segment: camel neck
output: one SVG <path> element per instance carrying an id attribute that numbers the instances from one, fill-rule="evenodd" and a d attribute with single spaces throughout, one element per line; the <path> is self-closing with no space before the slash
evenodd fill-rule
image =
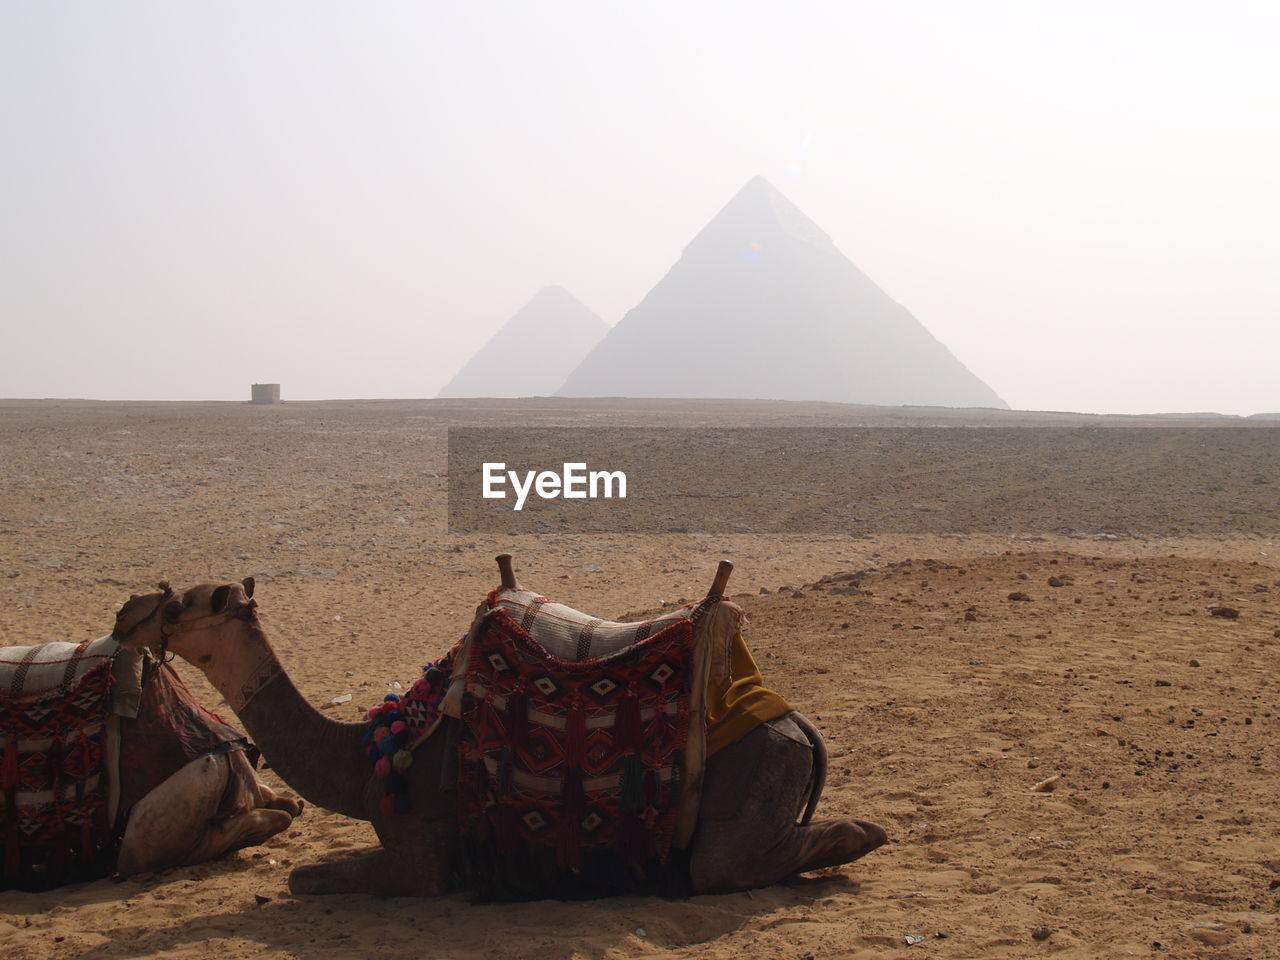
<path id="1" fill-rule="evenodd" d="M 372 772 L 362 743 L 369 724 L 342 722 L 325 717 L 309 703 L 293 683 L 277 659 L 259 625 L 249 625 L 239 661 L 219 665 L 216 661 L 206 666 L 206 675 L 236 712 L 246 730 L 276 773 L 308 802 L 351 817 L 367 819 L 363 798 L 364 786 Z"/>
<path id="2" fill-rule="evenodd" d="M 210 682 L 217 688 L 232 709 L 239 715 L 254 697 L 276 678 L 284 674 L 284 670 L 260 626 L 256 623 L 245 623 L 239 643 L 227 645 L 230 649 L 222 656 L 216 657 L 201 666 Z"/>

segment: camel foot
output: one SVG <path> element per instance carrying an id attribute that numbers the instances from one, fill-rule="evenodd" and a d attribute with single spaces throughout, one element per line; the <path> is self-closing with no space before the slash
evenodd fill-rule
<path id="1" fill-rule="evenodd" d="M 264 783 L 257 779 L 250 768 L 250 775 L 256 788 L 258 799 L 257 806 L 265 808 L 284 811 L 294 818 L 299 817 L 305 808 L 305 801 L 300 798 L 293 798 L 276 793 Z"/>
<path id="2" fill-rule="evenodd" d="M 800 829 L 804 835 L 800 863 L 794 872 L 804 872 L 849 863 L 862 857 L 886 843 L 888 838 L 886 831 L 878 825 L 867 821 L 848 819 L 814 823 Z"/>
<path id="3" fill-rule="evenodd" d="M 445 892 L 409 864 L 392 857 L 384 848 L 377 849 L 342 859 L 295 868 L 289 879 L 289 890 L 296 895 L 318 895 L 362 893 L 380 897 L 439 895 Z"/>
<path id="4" fill-rule="evenodd" d="M 696 893 L 721 893 L 767 886 L 796 874 L 846 864 L 866 855 L 887 842 L 887 834 L 879 825 L 865 821 L 848 819 L 823 821 L 803 826 L 793 823 L 775 844 L 763 851 L 746 843 L 727 844 L 723 832 L 718 836 L 712 832 L 719 824 L 705 824 L 691 868 L 691 877 Z"/>
<path id="5" fill-rule="evenodd" d="M 305 809 L 305 801 L 300 798 L 296 799 L 278 795 L 274 795 L 271 800 L 263 805 L 267 808 L 287 812 L 292 819 L 300 816 Z"/>

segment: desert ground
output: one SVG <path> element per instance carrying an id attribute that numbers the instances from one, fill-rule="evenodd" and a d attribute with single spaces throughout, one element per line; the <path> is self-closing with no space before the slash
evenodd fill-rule
<path id="1" fill-rule="evenodd" d="M 312 702 L 350 720 L 452 645 L 497 577 L 494 554 L 512 552 L 522 583 L 597 615 L 627 620 L 703 594 L 722 556 L 737 564 L 729 589 L 750 615 L 749 639 L 769 683 L 819 724 L 828 742 L 832 769 L 819 815 L 853 815 L 885 824 L 892 842 L 861 861 L 747 893 L 669 901 L 644 897 L 569 904 L 474 905 L 464 892 L 437 900 L 291 896 L 286 881 L 291 867 L 374 842 L 368 826 L 311 807 L 284 835 L 216 861 L 124 881 L 108 879 L 41 894 L 0 892 L 0 954 L 7 958 L 287 957 L 308 960 L 395 955 L 449 958 L 712 958 L 1011 957 L 1280 957 L 1280 424 L 800 404 L 527 400 L 322 402 L 260 407 L 234 403 L 0 402 L 0 645 L 88 639 L 108 633 L 119 604 L 165 577 L 178 584 L 256 576 L 261 616 L 283 662 Z M 910 472 L 889 455 L 856 466 L 874 521 L 847 532 L 759 534 L 451 534 L 447 526 L 446 428 L 508 425 L 862 427 L 895 431 L 907 447 L 922 429 L 955 428 L 939 468 Z M 233 718 L 200 674 L 180 670 L 207 706 Z M 762 450 L 729 452 L 748 465 Z M 1028 431 L 994 449 L 1012 427 Z M 1144 443 L 1116 442 L 1139 428 Z"/>

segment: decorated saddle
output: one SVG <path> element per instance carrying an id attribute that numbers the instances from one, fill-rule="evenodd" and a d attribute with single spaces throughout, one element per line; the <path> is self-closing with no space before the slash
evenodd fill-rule
<path id="1" fill-rule="evenodd" d="M 3 822 L 0 828 L 4 879 L 11 881 L 21 871 L 43 871 L 53 877 L 65 877 L 102 857 L 112 834 L 111 786 L 108 775 L 108 726 L 111 716 L 136 714 L 141 690 L 141 651 L 122 651 L 111 637 L 76 644 L 58 642 L 0 649 L 0 790 L 3 794 Z"/>
<path id="2" fill-rule="evenodd" d="M 620 624 L 584 614 L 532 591 L 508 585 L 490 593 L 455 656 L 443 711 L 461 719 L 457 756 L 461 833 L 478 895 L 490 899 L 523 899 L 533 896 L 590 897 L 639 888 L 666 894 L 680 893 L 687 871 L 682 859 L 695 826 L 706 754 L 706 691 L 714 663 L 724 661 L 742 613 L 718 594 L 646 621 Z"/>

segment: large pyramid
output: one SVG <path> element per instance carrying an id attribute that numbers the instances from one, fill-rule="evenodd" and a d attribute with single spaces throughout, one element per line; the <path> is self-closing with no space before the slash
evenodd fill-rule
<path id="1" fill-rule="evenodd" d="M 459 371 L 438 394 L 440 398 L 549 396 L 563 383 L 565 378 L 610 329 L 605 322 L 560 286 L 549 286 L 542 289 L 497 332 Z"/>
<path id="2" fill-rule="evenodd" d="M 763 178 L 753 178 L 693 240 L 665 277 L 609 333 L 569 376 L 558 392 L 568 396 L 604 396 L 818 400 L 870 404 L 1008 407 L 910 314 L 881 290 L 834 246 L 829 237 Z"/>

